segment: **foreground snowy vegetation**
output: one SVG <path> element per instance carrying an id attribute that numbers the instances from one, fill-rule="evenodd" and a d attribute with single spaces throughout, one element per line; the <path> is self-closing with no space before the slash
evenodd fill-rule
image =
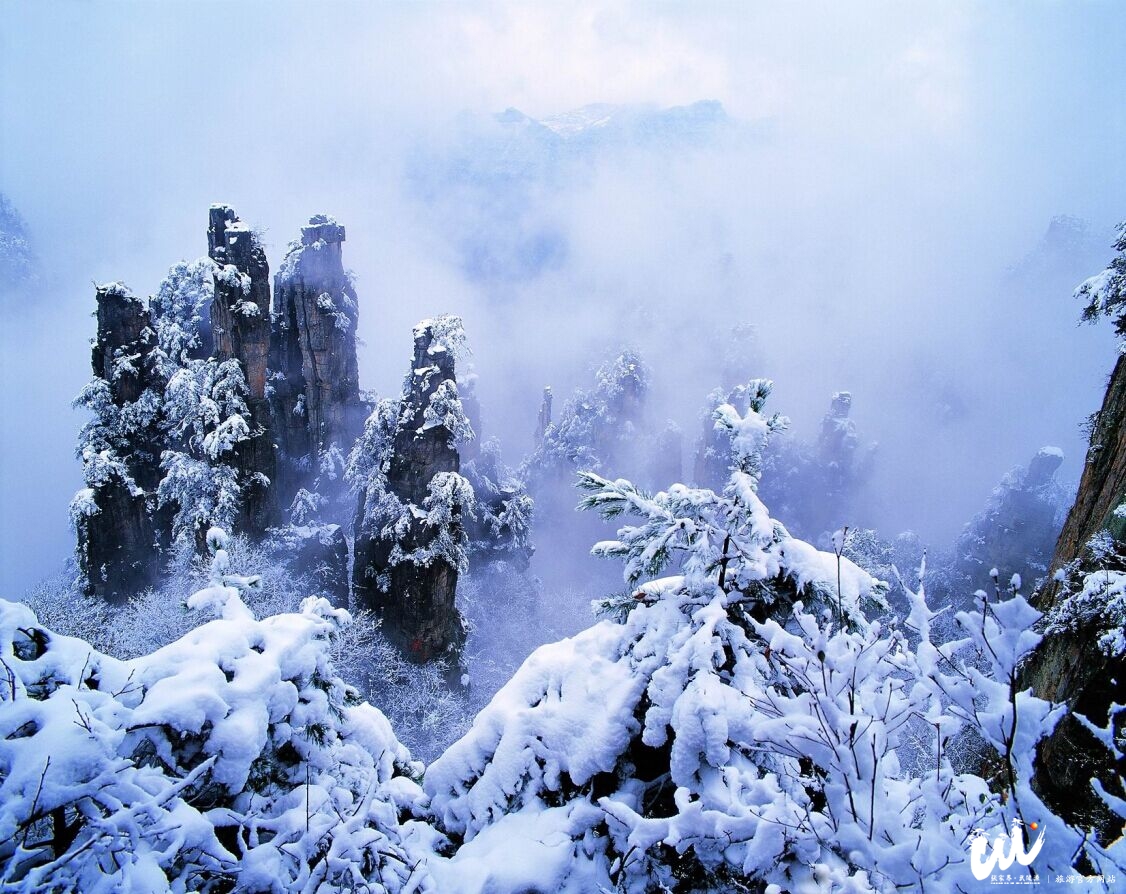
<path id="1" fill-rule="evenodd" d="M 214 553 L 211 584 L 190 597 L 189 607 L 221 615 L 171 645 L 130 662 L 114 660 L 77 641 L 40 628 L 28 608 L 4 602 L 0 618 L 5 680 L 0 795 L 0 836 L 6 885 L 21 890 L 127 891 L 286 890 L 403 890 L 417 873 L 398 814 L 422 796 L 412 778 L 420 773 L 380 712 L 359 700 L 330 667 L 328 642 L 348 617 L 323 599 L 309 599 L 299 612 L 256 621 L 238 594 L 258 581 L 227 573 L 226 535 L 213 528 L 208 539 Z"/>
<path id="2" fill-rule="evenodd" d="M 762 415 L 770 383 L 755 380 L 715 411 L 715 425 L 731 442 L 730 476 L 721 492 L 677 485 L 654 495 L 591 473 L 582 475 L 585 508 L 630 521 L 594 551 L 625 562 L 626 590 L 599 603 L 605 618 L 576 637 L 537 649 L 456 742 L 426 768 L 413 761 L 387 721 L 338 676 L 331 655 L 350 618 L 321 598 L 304 601 L 299 611 L 257 621 L 244 600 L 262 581 L 232 569 L 227 536 L 214 528 L 207 537 L 213 555 L 206 585 L 187 599 L 189 609 L 219 616 L 151 654 L 123 662 L 41 626 L 27 607 L 0 602 L 0 845 L 6 889 L 106 891 L 340 891 L 543 892 L 868 891 L 973 889 L 969 848 L 983 834 L 1005 833 L 1014 822 L 1041 827 L 1043 843 L 1033 868 L 1047 882 L 1080 866 L 1109 880 L 1126 861 L 1121 839 L 1107 848 L 1053 816 L 1030 788 L 1034 745 L 1058 720 L 1062 710 L 1019 689 L 1017 665 L 1040 639 L 1031 626 L 1039 619 L 1013 582 L 1008 595 L 978 593 L 975 610 L 956 613 L 957 640 L 938 643 L 923 586 L 906 586 L 910 611 L 899 621 L 887 611 L 882 584 L 842 555 L 843 542 L 827 553 L 790 536 L 757 496 L 764 446 L 786 420 Z M 956 742 L 970 734 L 982 740 L 988 759 L 961 773 L 950 761 Z"/>

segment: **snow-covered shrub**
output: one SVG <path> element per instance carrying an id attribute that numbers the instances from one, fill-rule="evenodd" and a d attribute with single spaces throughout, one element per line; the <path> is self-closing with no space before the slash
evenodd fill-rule
<path id="1" fill-rule="evenodd" d="M 343 630 L 333 646 L 334 663 L 343 677 L 359 689 L 364 698 L 383 713 L 413 756 L 425 762 L 436 758 L 445 748 L 468 730 L 472 716 L 470 705 L 464 692 L 451 686 L 449 679 L 452 670 L 448 661 L 437 660 L 420 664 L 407 660 L 402 653 L 381 631 L 379 621 L 369 612 L 361 611 L 351 624 Z"/>
<path id="2" fill-rule="evenodd" d="M 393 450 L 399 411 L 398 402 L 386 398 L 378 400 L 349 456 L 345 475 L 347 481 L 357 490 L 375 488 L 368 493 L 368 502 L 378 503 L 381 495 L 386 488 L 386 474 Z"/>
<path id="3" fill-rule="evenodd" d="M 180 262 L 172 266 L 150 302 L 150 310 L 157 339 L 157 348 L 164 379 L 169 380 L 182 365 L 204 353 L 204 335 L 210 335 L 210 305 L 214 299 L 217 265 L 209 258 L 200 258 L 190 262 Z"/>
<path id="4" fill-rule="evenodd" d="M 321 599 L 306 600 L 300 612 L 257 621 L 238 594 L 256 584 L 253 577 L 230 574 L 225 535 L 214 529 L 207 536 L 214 555 L 209 585 L 188 600 L 195 607 L 222 615 L 165 648 L 131 661 L 120 661 L 42 627 L 27 607 L 0 601 L 0 854 L 5 890 L 124 891 L 378 891 L 425 890 L 429 886 L 418 856 L 412 853 L 398 814 L 418 804 L 421 793 L 410 777 L 419 771 L 380 713 L 358 699 L 333 671 L 328 644 L 349 616 Z"/>
<path id="5" fill-rule="evenodd" d="M 428 486 L 428 493 L 421 507 L 421 513 L 415 513 L 415 518 L 433 532 L 433 537 L 425 546 L 403 553 L 399 561 L 409 561 L 417 565 L 427 565 L 439 559 L 464 574 L 467 569 L 467 556 L 468 540 L 463 525 L 463 519 L 472 515 L 475 507 L 474 493 L 468 481 L 459 474 L 451 472 L 441 472 L 434 475 Z"/>
<path id="6" fill-rule="evenodd" d="M 1046 633 L 1073 636 L 1082 628 L 1093 628 L 1100 647 L 1107 656 L 1116 657 L 1126 656 L 1126 555 L 1121 544 L 1105 531 L 1094 537 L 1086 546 L 1081 557 L 1058 573 L 1061 589 L 1057 603 L 1047 617 Z"/>
<path id="7" fill-rule="evenodd" d="M 838 553 L 825 553 L 792 538 L 758 499 L 756 474 L 770 422 L 760 415 L 761 398 L 744 415 L 729 406 L 716 415 L 734 443 L 735 467 L 723 494 L 679 486 L 649 497 L 629 483 L 585 475 L 586 505 L 609 515 L 641 516 L 594 550 L 626 559 L 627 592 L 613 601 L 621 614 L 571 639 L 538 649 L 478 717 L 469 733 L 430 766 L 424 781 L 437 818 L 460 846 L 450 865 L 467 890 L 776 891 L 948 890 L 973 883 L 968 860 L 976 829 L 1035 819 L 1052 827 L 1037 872 L 1066 872 L 1083 848 L 1083 835 L 1053 819 L 1029 788 L 1034 745 L 1059 715 L 1060 710 L 1017 689 L 1016 667 L 1039 638 L 1029 629 L 1037 615 L 1018 594 L 957 617 L 965 638 L 938 646 L 929 640 L 933 617 L 920 587 L 903 628 L 866 621 L 861 606 L 881 599 L 879 583 Z M 955 772 L 945 747 L 964 726 L 978 732 L 1007 772 L 992 788 L 980 775 Z M 1100 870 L 1113 870 L 1112 855 L 1087 844 L 1086 859 Z M 520 861 L 489 859 L 513 839 L 523 843 Z M 672 565 L 682 573 L 636 584 Z M 915 759 L 921 746 L 931 748 L 927 762 Z"/>
<path id="8" fill-rule="evenodd" d="M 450 432 L 450 440 L 455 446 L 460 446 L 474 439 L 475 435 L 463 409 L 456 383 L 450 379 L 441 382 L 430 397 L 423 415 L 423 430 L 441 426 Z"/>
<path id="9" fill-rule="evenodd" d="M 931 641 L 930 629 L 937 615 L 927 607 L 922 586 L 917 593 L 909 593 L 913 608 L 906 624 L 921 638 L 915 653 L 921 682 L 946 705 L 945 714 L 983 739 L 993 753 L 995 768 L 988 781 L 997 793 L 992 811 L 994 827 L 1040 827 L 1041 850 L 1034 868 L 1046 878 L 1073 874 L 1075 866 L 1089 869 L 1083 874 L 1111 876 L 1126 868 L 1126 837 L 1104 848 L 1089 830 L 1073 828 L 1053 813 L 1032 787 L 1037 742 L 1051 732 L 1068 708 L 1037 698 L 1030 689 L 1021 689 L 1021 665 L 1043 639 L 1035 629 L 1043 616 L 1020 595 L 1021 580 L 1014 574 L 1006 598 L 991 599 L 983 590 L 975 594 L 976 610 L 956 613 L 955 622 L 963 638 L 937 646 Z M 1121 755 L 1113 740 L 1115 710 L 1112 706 L 1109 728 L 1099 729 L 1084 718 L 1079 719 L 1116 754 Z M 1104 791 L 1097 779 L 1091 783 L 1110 808 L 1126 821 L 1126 803 Z"/>
<path id="10" fill-rule="evenodd" d="M 727 878 L 785 879 L 799 862 L 816 862 L 817 841 L 792 853 L 782 820 L 798 828 L 820 784 L 796 757 L 756 749 L 754 727 L 770 719 L 753 707 L 751 696 L 764 697 L 777 673 L 753 616 L 801 609 L 799 592 L 835 619 L 840 606 L 858 632 L 836 632 L 843 637 L 869 636 L 859 605 L 880 591 L 874 580 L 843 558 L 837 592 L 837 558 L 794 540 L 771 518 L 757 497 L 755 473 L 771 423 L 757 412 L 768 389 L 763 382 L 759 401 L 743 416 L 729 406 L 718 417 L 734 441 L 738 465 L 724 494 L 679 486 L 650 497 L 624 481 L 610 482 L 588 473 L 586 505 L 610 515 L 641 515 L 643 523 L 622 528 L 617 540 L 598 544 L 596 553 L 625 557 L 628 583 L 675 563 L 683 573 L 644 584 L 625 597 L 634 604 L 621 625 L 606 620 L 573 639 L 538 649 L 477 719 L 471 732 L 431 766 L 425 781 L 438 817 L 451 833 L 467 840 L 454 862 L 512 835 L 536 838 L 537 883 L 553 890 L 589 890 L 599 885 L 639 891 L 690 884 L 720 884 Z M 821 860 L 846 865 L 828 846 Z M 804 613 L 806 627 L 820 622 Z"/>
<path id="11" fill-rule="evenodd" d="M 144 590 L 121 605 L 110 606 L 103 598 L 85 596 L 75 576 L 65 574 L 38 585 L 22 598 L 45 626 L 59 633 L 87 640 L 99 650 L 118 658 L 132 658 L 152 652 L 188 634 L 202 622 L 199 613 L 189 609 L 186 602 L 195 592 L 209 584 L 212 558 L 186 551 L 174 559 L 160 585 Z M 242 599 L 258 618 L 299 611 L 301 603 L 310 596 L 327 596 L 320 567 L 295 567 L 291 559 L 295 549 L 290 529 L 280 529 L 261 541 L 240 534 L 228 537 L 226 548 L 231 573 L 258 577 L 258 586 L 242 594 Z M 360 630 L 375 621 L 361 612 L 342 635 L 342 642 L 361 636 Z M 341 674 L 352 683 L 349 673 Z"/>
<path id="12" fill-rule="evenodd" d="M 45 579 L 30 589 L 20 600 L 32 609 L 41 625 L 58 633 L 87 640 L 95 650 L 122 658 L 124 631 L 119 623 L 123 610 L 101 597 L 84 593 L 79 576 L 70 569 L 53 577 Z"/>
<path id="13" fill-rule="evenodd" d="M 172 375 L 165 390 L 164 411 L 170 447 L 162 453 L 160 464 L 164 475 L 157 489 L 159 504 L 176 507 L 171 533 L 178 544 L 192 544 L 198 533 L 214 525 L 231 528 L 242 505 L 243 477 L 233 465 L 226 464 L 235 446 L 253 435 L 247 421 L 250 417 L 245 398 L 248 389 L 238 360 L 218 361 L 211 359 L 189 361 Z"/>
<path id="14" fill-rule="evenodd" d="M 1105 270 L 1082 283 L 1074 295 L 1084 301 L 1083 319 L 1092 322 L 1104 316 L 1111 318 L 1119 335 L 1120 345 L 1126 346 L 1126 222 L 1119 225 L 1114 247 L 1118 253 Z"/>

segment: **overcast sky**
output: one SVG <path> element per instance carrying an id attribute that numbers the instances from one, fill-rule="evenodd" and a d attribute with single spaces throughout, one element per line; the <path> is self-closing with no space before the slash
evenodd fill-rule
<path id="1" fill-rule="evenodd" d="M 81 478 L 70 453 L 81 420 L 68 404 L 88 375 L 94 282 L 122 279 L 140 293 L 152 293 L 171 262 L 205 253 L 206 205 L 225 200 L 264 232 L 272 266 L 310 213 L 329 211 L 348 227 L 347 262 L 359 275 L 363 384 L 386 394 L 396 389 L 409 353 L 409 325 L 422 316 L 453 310 L 466 316 L 486 407 L 513 460 L 527 447 L 541 384 L 573 385 L 581 376 L 575 359 L 593 346 L 631 337 L 648 353 L 673 416 L 686 425 L 711 384 L 700 370 L 725 324 L 754 322 L 762 370 L 778 380 L 777 407 L 810 432 L 835 389 L 851 388 L 862 435 L 881 441 L 882 524 L 948 537 L 977 509 L 1000 474 L 1048 442 L 1065 447 L 1070 475 L 1079 475 L 1079 421 L 1097 407 L 1115 349 L 1106 329 L 1077 328 L 1071 280 L 1097 271 L 1065 259 L 1017 282 L 1004 271 L 1034 251 L 1054 214 L 1081 216 L 1109 252 L 1112 226 L 1126 215 L 1126 7 L 1118 3 L 611 4 L 9 3 L 0 4 L 0 188 L 24 214 L 44 269 L 37 288 L 2 299 L 4 412 L 0 422 L 0 552 L 5 590 L 19 590 L 56 568 L 71 549 L 65 507 Z M 570 250 L 561 270 L 515 289 L 500 311 L 486 288 L 466 280 L 443 240 L 441 222 L 411 197 L 404 173 L 418 153 L 456 146 L 466 123 L 512 107 L 539 118 L 594 102 L 674 104 L 718 99 L 736 124 L 732 136 L 697 154 L 599 162 L 591 178 L 546 196 L 529 214 L 566 234 Z M 639 306 L 655 320 L 627 332 Z M 950 414 L 951 394 L 965 407 Z"/>

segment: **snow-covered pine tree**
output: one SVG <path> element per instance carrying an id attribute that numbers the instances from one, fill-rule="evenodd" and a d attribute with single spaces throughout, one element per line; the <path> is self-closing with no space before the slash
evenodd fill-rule
<path id="1" fill-rule="evenodd" d="M 463 464 L 461 471 L 472 487 L 475 497 L 475 513 L 467 522 L 470 566 L 477 567 L 495 561 L 511 562 L 518 569 L 525 570 L 534 551 L 531 534 L 534 502 L 516 472 L 502 462 L 499 442 L 494 437 L 481 444 L 474 457 Z"/>
<path id="2" fill-rule="evenodd" d="M 824 546 L 830 542 L 833 532 L 847 526 L 854 527 L 863 520 L 856 518 L 861 489 L 871 473 L 876 451 L 876 444 L 862 445 L 850 415 L 853 399 L 850 392 L 843 391 L 833 394 L 827 413 L 823 416 L 816 440 L 808 441 L 791 434 L 775 440 L 768 450 L 762 490 L 763 496 L 782 520 L 799 535 Z"/>
<path id="3" fill-rule="evenodd" d="M 176 549 L 204 552 L 203 537 L 211 526 L 234 529 L 244 508 L 243 491 L 249 485 L 268 487 L 268 481 L 251 482 L 236 463 L 236 448 L 255 434 L 247 404 L 248 388 L 239 360 L 208 356 L 207 345 L 215 338 L 209 326 L 216 276 L 239 276 L 234 267 L 222 267 L 206 257 L 189 264 L 181 263 L 171 267 L 150 307 L 158 338 L 157 356 L 165 383 L 162 398 L 162 427 L 165 437 L 160 463 L 162 475 L 156 494 L 159 505 L 172 513 L 169 535 Z"/>
<path id="4" fill-rule="evenodd" d="M 727 404 L 718 407 L 715 424 L 728 433 L 736 460 L 724 493 L 678 485 L 652 496 L 627 483 L 584 473 L 585 505 L 609 516 L 640 516 L 642 522 L 621 528 L 616 539 L 596 545 L 596 554 L 624 558 L 630 590 L 608 603 L 623 619 L 604 622 L 573 639 L 539 649 L 480 716 L 468 736 L 450 748 L 427 772 L 427 786 L 440 819 L 479 850 L 496 845 L 496 835 L 527 834 L 539 841 L 567 841 L 537 850 L 532 860 L 544 874 L 538 883 L 574 891 L 617 885 L 623 890 L 692 890 L 744 878 L 781 878 L 817 856 L 815 845 L 789 856 L 794 865 L 778 868 L 810 804 L 819 785 L 811 763 L 756 748 L 755 726 L 765 721 L 750 699 L 766 697 L 780 670 L 756 626 L 770 616 L 795 612 L 829 638 L 841 614 L 857 636 L 870 636 L 860 602 L 880 595 L 876 582 L 852 564 L 795 540 L 770 516 L 755 494 L 765 440 L 783 421 L 760 414 L 770 384 L 754 382 L 746 414 Z M 637 586 L 638 581 L 673 565 L 679 573 Z M 803 602 L 826 615 L 824 622 L 803 610 Z"/>
<path id="5" fill-rule="evenodd" d="M 729 476 L 732 462 L 730 440 L 723 429 L 717 428 L 715 424 L 715 413 L 722 406 L 729 405 L 743 412 L 747 407 L 747 383 L 741 383 L 728 390 L 716 388 L 708 396 L 705 409 L 701 417 L 702 431 L 694 461 L 694 483 L 700 487 L 721 489 Z"/>

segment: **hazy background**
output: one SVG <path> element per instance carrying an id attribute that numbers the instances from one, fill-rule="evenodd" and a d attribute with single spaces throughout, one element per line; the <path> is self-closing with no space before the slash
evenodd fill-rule
<path id="1" fill-rule="evenodd" d="M 683 424 L 689 449 L 732 325 L 751 321 L 758 334 L 745 348 L 750 368 L 778 382 L 773 405 L 811 435 L 834 390 L 851 389 L 860 435 L 881 442 L 872 519 L 889 533 L 909 527 L 944 545 L 981 504 L 1000 475 L 1047 443 L 1065 448 L 1067 475 L 1077 479 L 1084 443 L 1078 424 L 1097 407 L 1115 352 L 1108 328 L 1077 328 L 1073 285 L 1109 261 L 1113 224 L 1126 216 L 1126 9 L 1119 4 L 579 5 L 6 2 L 0 8 L 0 188 L 22 212 L 40 259 L 38 284 L 3 298 L 0 322 L 5 403 L 0 418 L 0 559 L 3 589 L 13 595 L 58 566 L 72 550 L 65 507 L 81 481 L 71 450 L 81 418 L 68 404 L 88 377 L 94 282 L 122 279 L 141 295 L 153 292 L 171 262 L 204 254 L 207 204 L 225 201 L 264 233 L 272 267 L 310 214 L 327 211 L 348 227 L 345 260 L 359 277 L 362 384 L 385 394 L 397 391 L 409 357 L 410 327 L 419 317 L 456 311 L 466 318 L 487 426 L 513 462 L 530 447 L 541 387 L 550 381 L 561 400 L 608 348 L 632 342 L 654 367 L 660 412 Z M 721 102 L 727 120 L 699 135 L 589 141 L 561 156 L 498 114 L 511 107 L 540 120 L 595 102 L 669 108 L 702 100 Z M 1061 213 L 1086 220 L 1086 230 L 1046 232 Z"/>

